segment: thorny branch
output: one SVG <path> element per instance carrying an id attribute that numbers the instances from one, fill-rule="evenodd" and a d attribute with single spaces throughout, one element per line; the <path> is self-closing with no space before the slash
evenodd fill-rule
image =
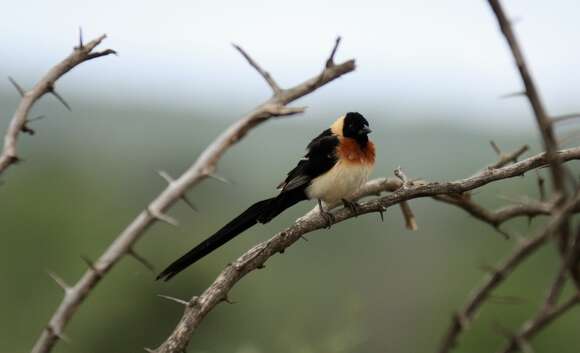
<path id="1" fill-rule="evenodd" d="M 325 221 L 314 208 L 294 224 L 266 241 L 255 246 L 225 268 L 213 283 L 200 295 L 188 302 L 192 305 L 186 306 L 183 316 L 170 336 L 156 349 L 151 351 L 158 353 L 178 353 L 185 352 L 193 333 L 209 312 L 228 297 L 229 291 L 248 273 L 264 267 L 266 261 L 275 254 L 282 253 L 305 234 L 325 227 Z M 394 190 L 391 194 L 361 203 L 357 215 L 384 211 L 390 206 L 419 197 L 431 197 L 439 195 L 461 194 L 498 180 L 515 177 L 548 164 L 547 156 L 543 153 L 513 164 L 494 169 L 485 169 L 469 178 L 448 182 L 423 182 L 411 183 L 405 188 L 401 187 L 402 181 L 392 178 L 371 181 L 363 188 L 358 196 L 375 195 L 381 191 Z M 492 281 L 486 285 L 475 301 L 469 305 L 465 316 L 471 316 L 489 293 L 501 280 L 503 275 L 511 271 L 518 263 L 546 240 L 551 230 L 560 225 L 567 215 L 575 209 L 580 199 L 578 195 L 574 200 L 566 204 L 559 214 L 553 216 L 545 231 L 528 242 L 507 261 L 503 269 L 494 276 Z M 580 158 L 580 148 L 558 151 L 558 157 L 563 161 Z M 337 223 L 356 216 L 350 209 L 340 208 L 333 213 Z M 453 340 L 459 331 L 453 333 Z M 520 214 L 516 212 L 514 217 Z"/>
<path id="2" fill-rule="evenodd" d="M 117 237 L 94 264 L 85 273 L 79 281 L 66 292 L 64 298 L 40 336 L 32 350 L 33 353 L 43 353 L 50 352 L 58 340 L 67 324 L 92 290 L 99 282 L 124 255 L 136 254 L 133 250 L 135 244 L 148 228 L 159 220 L 176 226 L 178 222 L 164 213 L 179 200 L 184 200 L 186 192 L 207 177 L 222 179 L 214 173 L 218 162 L 224 153 L 247 134 L 251 129 L 273 117 L 291 115 L 302 112 L 305 108 L 286 107 L 286 105 L 316 90 L 326 84 L 355 69 L 355 60 L 350 60 L 334 65 L 335 49 L 329 59 L 333 65 L 328 65 L 317 75 L 292 88 L 275 90 L 276 84 L 272 85 L 273 79 L 266 79 L 264 72 L 243 50 L 238 49 L 266 80 L 274 92 L 273 96 L 238 121 L 234 123 L 221 134 L 204 150 L 196 161 L 180 176 L 173 180 L 162 174 L 168 185 Z M 89 44 L 83 46 L 88 48 Z"/>
<path id="3" fill-rule="evenodd" d="M 62 61 L 50 69 L 44 77 L 30 90 L 26 92 L 11 76 L 9 79 L 21 96 L 20 102 L 12 118 L 4 138 L 4 144 L 3 149 L 0 155 L 0 175 L 9 167 L 21 160 L 17 152 L 17 144 L 18 138 L 21 132 L 27 133 L 32 135 L 35 132 L 27 125 L 33 120 L 28 118 L 29 113 L 35 103 L 43 96 L 48 93 L 52 94 L 70 111 L 70 106 L 55 89 L 55 84 L 57 80 L 69 71 L 84 62 L 95 58 L 112 54 L 116 54 L 115 50 L 108 49 L 101 52 L 96 52 L 92 51 L 107 37 L 103 35 L 85 44 L 80 41 L 80 45 L 74 48 L 72 53 Z"/>
<path id="4" fill-rule="evenodd" d="M 580 275 L 576 265 L 580 255 L 580 247 L 576 247 L 578 240 L 570 237 L 570 214 L 576 207 L 579 192 L 576 186 L 576 196 L 569 202 L 565 182 L 565 168 L 557 153 L 558 145 L 552 123 L 575 117 L 575 113 L 560 117 L 550 118 L 547 113 L 525 60 L 516 36 L 499 0 L 487 0 L 496 18 L 513 56 L 525 88 L 523 93 L 528 99 L 533 110 L 543 143 L 550 169 L 555 202 L 551 205 L 545 203 L 544 179 L 538 173 L 538 184 L 542 201 L 534 204 L 546 206 L 536 210 L 542 213 L 546 211 L 551 215 L 550 220 L 542 233 L 526 241 L 520 248 L 516 249 L 500 269 L 493 272 L 491 276 L 474 294 L 463 309 L 455 315 L 439 349 L 440 353 L 449 352 L 454 346 L 460 333 L 465 330 L 466 324 L 470 322 L 480 305 L 485 301 L 489 294 L 522 259 L 530 255 L 541 244 L 553 234 L 557 234 L 562 261 L 562 266 L 547 296 L 545 303 L 534 319 L 530 319 L 519 332 L 511 337 L 504 352 L 511 352 L 517 350 L 528 351 L 529 345 L 527 340 L 544 326 L 576 304 L 580 294 L 575 295 L 570 301 L 557 308 L 554 307 L 565 282 L 566 274 L 570 272 L 578 290 L 580 290 Z M 501 213 L 492 214 L 480 208 L 463 195 L 455 196 L 444 195 L 440 200 L 458 205 L 474 216 L 498 229 L 502 222 Z M 534 203 L 527 202 L 519 206 L 530 210 Z M 511 208 L 511 212 L 520 212 L 524 209 Z M 498 151 L 497 145 L 491 144 Z"/>

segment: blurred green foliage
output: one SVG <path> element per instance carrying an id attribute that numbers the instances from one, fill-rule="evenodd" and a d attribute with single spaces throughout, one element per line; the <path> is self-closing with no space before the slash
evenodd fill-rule
<path id="1" fill-rule="evenodd" d="M 434 352 L 454 310 L 463 304 L 468 293 L 484 276 L 480 266 L 501 260 L 516 244 L 457 209 L 428 199 L 411 201 L 421 230 L 414 232 L 405 231 L 398 207 L 388 210 L 384 224 L 377 215 L 366 215 L 315 233 L 267 263 L 267 269 L 250 274 L 230 293 L 235 305 L 220 305 L 203 323 L 193 338 L 188 352 L 283 353 L 338 352 Z M 0 277 L 2 285 L 0 305 L 0 353 L 28 352 L 62 297 L 62 292 L 45 273 L 49 269 L 73 284 L 86 268 L 80 255 L 95 259 L 138 212 L 166 186 L 155 170 L 165 170 L 178 176 L 222 129 L 241 115 L 235 109 L 216 112 L 165 107 L 125 106 L 71 99 L 73 114 L 46 97 L 35 110 L 49 116 L 33 124 L 37 136 L 23 136 L 19 147 L 25 162 L 9 170 L 0 189 Z M 157 297 L 158 293 L 186 299 L 203 291 L 227 263 L 257 242 L 267 239 L 314 205 L 306 203 L 288 211 L 271 223 L 251 230 L 166 284 L 153 281 L 155 275 L 131 258 L 124 258 L 92 293 L 65 331 L 71 343 L 59 343 L 54 352 L 64 353 L 141 352 L 143 347 L 156 347 L 169 333 L 182 313 L 182 307 Z M 219 172 L 235 182 L 227 186 L 208 179 L 188 194 L 201 211 L 195 214 L 181 203 L 169 212 L 183 223 L 179 229 L 157 223 L 139 242 L 136 249 L 161 269 L 250 204 L 275 193 L 274 187 L 303 152 L 304 145 L 340 113 L 329 109 L 316 117 L 309 114 L 270 122 L 256 129 L 220 161 Z M 537 141 L 533 129 L 517 133 L 470 127 L 469 121 L 459 125 L 438 118 L 412 123 L 392 122 L 379 108 L 365 113 L 371 122 L 378 149 L 378 164 L 373 176 L 392 176 L 392 170 L 400 164 L 409 176 L 435 180 L 463 178 L 497 159 L 487 142 L 492 138 L 506 150 Z M 488 302 L 468 333 L 462 336 L 456 353 L 481 353 L 493 351 L 505 340 L 497 331 L 516 329 L 538 307 L 558 265 L 557 253 L 550 245 L 524 264 L 494 295 L 522 298 L 515 304 Z M 540 352 L 574 353 L 578 351 L 580 316 L 574 311 L 545 330 L 533 343 Z M 490 208 L 507 203 L 498 196 L 537 195 L 534 173 L 524 177 L 487 186 L 476 192 L 476 198 Z M 12 91 L 0 95 L 0 130 L 4 131 L 17 99 Z M 542 223 L 535 219 L 529 229 L 525 219 L 510 222 L 505 230 L 513 234 L 525 234 Z"/>

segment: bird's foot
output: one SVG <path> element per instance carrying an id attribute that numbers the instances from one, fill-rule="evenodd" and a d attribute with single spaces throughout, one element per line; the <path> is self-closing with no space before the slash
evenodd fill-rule
<path id="1" fill-rule="evenodd" d="M 333 224 L 336 223 L 336 219 L 334 215 L 332 213 L 322 210 L 320 210 L 320 214 L 322 218 L 326 221 L 326 225 L 325 227 L 326 229 L 330 229 Z"/>
<path id="2" fill-rule="evenodd" d="M 345 208 L 347 208 L 352 211 L 355 215 L 355 217 L 359 215 L 361 206 L 357 203 L 353 201 L 345 200 L 347 199 L 342 199 L 342 202 Z"/>

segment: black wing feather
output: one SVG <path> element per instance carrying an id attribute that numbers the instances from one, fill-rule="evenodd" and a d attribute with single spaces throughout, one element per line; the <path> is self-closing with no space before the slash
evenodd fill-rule
<path id="1" fill-rule="evenodd" d="M 287 191 L 302 187 L 308 186 L 313 179 L 325 173 L 333 167 L 336 163 L 338 158 L 336 154 L 336 149 L 339 143 L 338 137 L 333 134 L 330 129 L 327 129 L 309 143 L 307 147 L 308 151 L 303 159 L 300 160 L 296 167 L 289 172 L 284 182 L 279 186 L 283 191 Z"/>

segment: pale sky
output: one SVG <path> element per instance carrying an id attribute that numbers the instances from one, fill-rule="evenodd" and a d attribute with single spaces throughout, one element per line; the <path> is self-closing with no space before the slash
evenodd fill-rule
<path id="1" fill-rule="evenodd" d="M 357 70 L 297 104 L 308 104 L 315 110 L 322 105 L 333 104 L 337 110 L 364 110 L 365 105 L 381 106 L 386 111 L 428 112 L 426 115 L 394 118 L 429 119 L 429 112 L 454 112 L 452 118 L 483 120 L 499 123 L 508 118 L 515 122 L 530 118 L 528 107 L 522 99 L 497 99 L 501 95 L 519 90 L 521 85 L 508 50 L 485 0 L 330 1 L 117 1 L 39 0 L 33 1 L 4 1 L 0 18 L 0 77 L 12 76 L 25 86 L 66 55 L 76 43 L 78 26 L 82 26 L 86 40 L 106 32 L 109 37 L 102 47 L 116 49 L 121 56 L 104 58 L 84 64 L 59 83 L 68 94 L 100 94 L 118 102 L 163 103 L 171 105 L 219 107 L 234 102 L 251 108 L 269 94 L 267 86 L 230 45 L 233 41 L 243 47 L 284 86 L 295 84 L 320 70 L 336 36 L 340 35 L 344 38 L 336 59 L 357 58 Z M 533 72 L 550 111 L 556 114 L 580 110 L 580 81 L 579 64 L 580 4 L 577 0 L 503 0 L 508 13 L 517 20 L 516 29 Z M 3 90 L 8 88 L 8 80 L 2 80 Z"/>

